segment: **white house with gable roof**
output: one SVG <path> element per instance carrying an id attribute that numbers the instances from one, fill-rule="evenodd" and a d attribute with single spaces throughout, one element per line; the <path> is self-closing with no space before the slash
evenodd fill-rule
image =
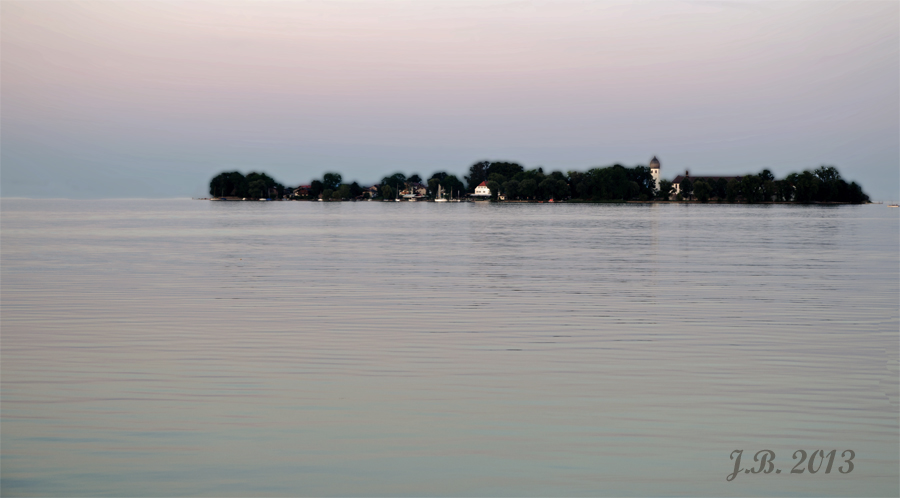
<path id="1" fill-rule="evenodd" d="M 470 197 L 475 200 L 488 200 L 491 196 L 491 190 L 487 187 L 487 183 L 484 181 L 476 187 L 474 194 L 471 194 Z"/>

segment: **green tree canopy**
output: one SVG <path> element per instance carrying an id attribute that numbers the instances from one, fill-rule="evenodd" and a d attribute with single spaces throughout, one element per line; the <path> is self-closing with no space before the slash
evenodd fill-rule
<path id="1" fill-rule="evenodd" d="M 440 172 L 435 172 L 429 179 L 429 180 L 434 179 L 438 180 L 439 182 L 442 181 L 450 175 L 444 171 L 438 171 Z"/>
<path id="2" fill-rule="evenodd" d="M 659 189 L 658 196 L 663 200 L 667 201 L 670 197 L 673 190 L 673 184 L 671 181 L 662 179 L 659 183 Z"/>
<path id="3" fill-rule="evenodd" d="M 256 179 L 249 182 L 248 187 L 248 193 L 251 198 L 267 198 L 268 189 L 264 180 L 260 179 Z"/>
<path id="4" fill-rule="evenodd" d="M 815 197 L 818 192 L 820 180 L 808 170 L 796 175 L 793 179 L 793 181 L 795 192 L 795 198 L 797 202 L 804 203 L 810 203 L 814 201 Z"/>
<path id="5" fill-rule="evenodd" d="M 567 181 L 563 179 L 558 179 L 558 175 L 551 174 L 543 179 L 538 185 L 538 197 L 545 200 L 549 199 L 560 200 L 566 200 L 569 196 L 570 190 Z"/>
<path id="6" fill-rule="evenodd" d="M 736 202 L 738 196 L 740 196 L 741 190 L 741 181 L 734 179 L 732 179 L 726 183 L 726 197 L 728 202 L 732 203 Z"/>
<path id="7" fill-rule="evenodd" d="M 519 198 L 519 182 L 515 180 L 506 181 L 502 186 L 505 195 L 508 200 L 515 199 Z"/>
<path id="8" fill-rule="evenodd" d="M 497 162 L 488 162 L 488 165 L 485 178 L 490 179 L 491 175 L 495 174 L 500 175 L 503 179 L 505 181 L 514 177 L 519 173 L 523 172 L 524 168 L 519 164 L 514 162 L 499 161 Z"/>
<path id="9" fill-rule="evenodd" d="M 500 187 L 501 187 L 499 183 L 495 181 L 488 181 L 487 186 L 490 191 L 492 200 L 496 200 L 498 196 L 500 191 Z"/>
<path id="10" fill-rule="evenodd" d="M 468 192 L 474 192 L 475 188 L 481 183 L 487 180 L 487 172 L 491 162 L 485 161 L 481 161 L 472 165 L 469 169 L 469 175 L 463 177 L 466 179 Z"/>
<path id="11" fill-rule="evenodd" d="M 224 196 L 230 196 L 247 197 L 247 180 L 244 175 L 237 171 L 225 172 L 221 173 L 212 179 L 210 183 L 210 195 L 215 197 Z"/>
<path id="12" fill-rule="evenodd" d="M 440 184 L 440 180 L 436 178 L 432 177 L 427 182 L 427 186 L 429 190 L 432 194 L 436 196 L 438 192 L 439 187 L 441 186 Z"/>
<path id="13" fill-rule="evenodd" d="M 402 189 L 405 185 L 407 181 L 406 176 L 402 173 L 398 172 L 392 175 L 384 177 L 381 181 L 381 185 L 388 185 L 396 189 Z"/>
<path id="14" fill-rule="evenodd" d="M 454 175 L 448 175 L 442 180 L 441 184 L 445 190 L 449 192 L 451 196 L 459 197 L 463 193 L 465 186 L 461 180 Z"/>
<path id="15" fill-rule="evenodd" d="M 711 189 L 708 183 L 704 181 L 700 180 L 695 183 L 693 187 L 694 193 L 699 201 L 702 203 L 707 203 L 710 197 Z"/>
<path id="16" fill-rule="evenodd" d="M 329 172 L 331 173 L 326 173 L 323 177 L 322 183 L 325 189 L 335 190 L 339 187 L 342 181 L 342 176 L 338 173 Z"/>
<path id="17" fill-rule="evenodd" d="M 775 182 L 776 188 L 776 200 L 783 202 L 788 202 L 792 200 L 793 194 L 793 187 L 789 181 L 785 180 L 779 180 Z"/>
<path id="18" fill-rule="evenodd" d="M 726 198 L 727 193 L 726 192 L 728 182 L 729 181 L 723 178 L 720 178 L 716 180 L 714 185 L 710 185 L 713 189 L 713 194 L 711 194 L 721 200 Z"/>
<path id="19" fill-rule="evenodd" d="M 537 189 L 537 182 L 534 180 L 529 178 L 524 180 L 519 183 L 519 187 L 520 195 L 526 199 L 530 199 L 534 197 L 536 193 Z"/>
<path id="20" fill-rule="evenodd" d="M 837 180 L 841 179 L 841 175 L 835 167 L 829 166 L 822 166 L 815 170 L 814 174 L 820 181 L 824 182 L 828 182 Z"/>
<path id="21" fill-rule="evenodd" d="M 690 199 L 692 195 L 693 191 L 693 183 L 689 177 L 685 177 L 680 184 L 680 191 L 683 195 L 688 197 Z"/>
<path id="22" fill-rule="evenodd" d="M 311 197 L 316 198 L 321 194 L 322 194 L 325 188 L 324 184 L 318 180 L 313 180 L 310 185 L 309 194 Z"/>
<path id="23" fill-rule="evenodd" d="M 638 187 L 638 191 L 637 195 L 643 195 L 647 199 L 653 199 L 656 195 L 656 183 L 653 178 L 651 168 L 644 166 L 637 166 L 633 168 L 626 168 L 627 176 L 628 180 L 636 183 Z"/>
<path id="24" fill-rule="evenodd" d="M 741 192 L 745 200 L 750 203 L 755 203 L 763 200 L 762 183 L 758 175 L 746 175 L 740 180 L 741 188 Z"/>
<path id="25" fill-rule="evenodd" d="M 848 186 L 847 197 L 847 201 L 855 204 L 859 204 L 869 202 L 870 200 L 869 196 L 864 193 L 859 185 L 852 181 Z"/>
<path id="26" fill-rule="evenodd" d="M 566 180 L 562 179 L 555 180 L 556 184 L 555 188 L 553 192 L 553 199 L 559 201 L 568 199 L 570 196 L 570 187 Z"/>
<path id="27" fill-rule="evenodd" d="M 488 180 L 486 181 L 493 181 L 499 184 L 501 184 L 507 181 L 507 178 L 502 175 L 498 173 L 490 173 L 488 176 Z"/>

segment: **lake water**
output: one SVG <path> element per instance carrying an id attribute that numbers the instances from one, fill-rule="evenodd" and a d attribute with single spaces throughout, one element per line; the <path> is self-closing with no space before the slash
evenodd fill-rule
<path id="1" fill-rule="evenodd" d="M 900 459 L 898 360 L 900 340 L 900 211 L 883 206 L 589 205 L 382 203 L 222 203 L 199 201 L 42 201 L 2 200 L 2 377 L 0 452 L 3 495 L 104 496 L 320 496 L 329 495 L 618 496 L 645 495 L 742 496 L 897 496 Z M 727 483 L 735 449 L 742 449 L 746 468 L 758 450 L 771 449 L 780 474 L 744 474 Z M 793 452 L 837 449 L 832 472 L 791 474 Z M 854 450 L 852 473 L 838 473 L 842 451 Z"/>

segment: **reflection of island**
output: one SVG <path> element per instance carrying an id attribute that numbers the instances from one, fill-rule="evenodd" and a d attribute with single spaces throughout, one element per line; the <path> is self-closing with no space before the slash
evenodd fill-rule
<path id="1" fill-rule="evenodd" d="M 778 181 L 767 168 L 760 173 L 737 176 L 691 176 L 688 171 L 671 181 L 660 178 L 661 164 L 654 156 L 648 166 L 625 167 L 621 165 L 578 171 L 544 173 L 543 168 L 527 170 L 517 163 L 481 161 L 471 166 L 464 183 L 454 175 L 443 172 L 434 173 L 423 185 L 421 176 L 414 174 L 408 177 L 399 172 L 383 178 L 379 184 L 363 187 L 356 182 L 344 183 L 339 173 L 326 173 L 322 179 L 294 188 L 286 188 L 264 173 L 223 172 L 210 181 L 210 192 L 214 200 L 317 200 L 334 201 L 357 200 L 420 200 L 455 199 L 516 202 L 602 202 L 653 201 L 753 203 L 866 203 L 870 199 L 855 182 L 847 183 L 833 166 L 823 166 L 815 170 L 791 174 Z"/>

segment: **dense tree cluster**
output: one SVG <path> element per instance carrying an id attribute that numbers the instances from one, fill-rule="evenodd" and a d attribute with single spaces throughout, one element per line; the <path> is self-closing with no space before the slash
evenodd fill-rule
<path id="1" fill-rule="evenodd" d="M 612 166 L 579 171 L 545 173 L 542 167 L 529 170 L 517 163 L 481 161 L 472 165 L 463 180 L 444 171 L 435 172 L 424 184 L 432 197 L 441 189 L 444 196 L 450 195 L 459 198 L 485 181 L 494 199 L 502 196 L 507 200 L 539 201 L 546 200 L 575 200 L 591 202 L 670 199 L 676 189 L 672 181 L 661 180 L 657 189 L 649 167 L 643 166 L 630 168 L 617 164 Z M 768 169 L 756 174 L 733 178 L 701 177 L 681 179 L 676 200 L 695 199 L 705 203 L 711 200 L 752 203 L 765 202 L 838 202 L 861 203 L 868 202 L 869 198 L 855 182 L 847 183 L 833 166 L 823 166 L 813 171 L 791 174 L 778 181 Z M 210 195 L 258 198 L 293 196 L 293 192 L 263 173 L 251 173 L 245 176 L 236 171 L 219 173 L 210 183 Z M 365 197 L 367 192 L 356 182 L 344 183 L 340 173 L 328 172 L 320 179 L 313 180 L 305 191 L 306 199 L 349 200 Z M 402 191 L 422 185 L 422 179 L 417 173 L 408 177 L 401 171 L 383 178 L 370 195 L 392 200 Z"/>
<path id="2" fill-rule="evenodd" d="M 628 168 L 617 164 L 610 167 L 591 169 L 584 173 L 570 171 L 569 175 L 572 197 L 587 200 L 599 201 L 610 200 L 650 200 L 656 196 L 655 185 L 650 168 L 643 166 Z"/>
<path id="3" fill-rule="evenodd" d="M 209 191 L 212 196 L 219 197 L 262 198 L 269 198 L 271 194 L 278 198 L 284 194 L 285 187 L 264 173 L 252 172 L 245 176 L 238 171 L 220 173 L 210 181 Z"/>
<path id="4" fill-rule="evenodd" d="M 481 161 L 471 166 L 468 174 L 465 178 L 470 192 L 482 182 L 486 182 L 493 196 L 501 194 L 508 200 L 554 200 L 577 199 L 596 201 L 617 200 L 651 200 L 655 194 L 655 185 L 649 168 L 642 166 L 632 168 L 616 165 L 604 168 L 594 168 L 584 172 L 570 171 L 566 174 L 556 170 L 548 174 L 541 167 L 527 171 L 518 163 Z"/>
<path id="5" fill-rule="evenodd" d="M 717 179 L 699 178 L 694 180 L 687 178 L 681 182 L 681 194 L 689 199 L 694 197 L 701 202 L 707 202 L 712 199 L 723 200 L 731 203 L 740 201 L 749 203 L 770 202 L 792 202 L 807 203 L 818 202 L 865 203 L 870 199 L 855 182 L 848 183 L 842 179 L 837 169 L 831 166 L 823 166 L 813 171 L 806 170 L 801 173 L 793 173 L 781 180 L 776 180 L 773 174 L 767 169 L 755 175 L 746 175 L 737 179 L 726 180 L 721 178 Z M 668 198 L 663 192 L 672 192 L 667 182 L 661 182 L 659 194 L 661 198 Z"/>
<path id="6" fill-rule="evenodd" d="M 813 172 L 808 171 L 788 175 L 780 186 L 781 199 L 793 199 L 799 202 L 807 203 L 812 202 L 839 202 L 862 203 L 868 202 L 869 198 L 855 182 L 848 183 L 842 179 L 836 168 L 824 165 Z"/>
<path id="7" fill-rule="evenodd" d="M 343 182 L 343 176 L 338 173 L 330 172 L 324 174 L 322 180 L 313 180 L 308 191 L 307 197 L 315 199 L 321 195 L 323 200 L 348 200 L 356 198 L 362 195 L 363 189 L 356 181 L 349 184 Z"/>
<path id="8" fill-rule="evenodd" d="M 427 185 L 429 190 L 434 193 L 438 192 L 438 187 L 440 187 L 445 196 L 461 197 L 466 191 L 466 186 L 462 183 L 457 176 L 442 171 L 434 173 L 428 180 Z"/>

